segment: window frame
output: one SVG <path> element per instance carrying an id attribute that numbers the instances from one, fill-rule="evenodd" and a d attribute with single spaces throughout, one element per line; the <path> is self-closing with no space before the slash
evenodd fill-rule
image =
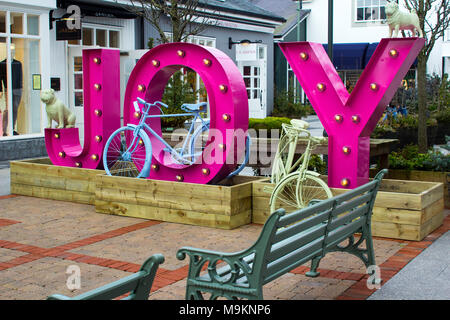
<path id="1" fill-rule="evenodd" d="M 386 17 L 384 18 L 381 17 L 381 8 L 386 6 L 386 0 L 375 0 L 377 1 L 385 1 L 384 5 L 379 4 L 377 5 L 372 5 L 372 1 L 375 1 L 371 0 L 371 5 L 369 6 L 358 6 L 358 1 L 360 0 L 355 0 L 354 4 L 355 8 L 354 13 L 354 19 L 353 19 L 355 23 L 378 23 L 382 22 L 386 20 Z M 365 17 L 365 9 L 370 8 L 373 9 L 373 8 L 377 8 L 379 17 L 378 19 L 368 19 L 358 20 L 358 9 L 362 9 L 360 8 L 364 9 L 363 13 Z M 362 0 L 365 1 L 367 0 Z"/>
<path id="2" fill-rule="evenodd" d="M 11 48 L 13 43 L 13 39 L 34 40 L 39 42 L 39 73 L 42 77 L 43 73 L 42 64 L 42 54 L 43 34 L 43 30 L 41 30 L 41 25 L 42 13 L 32 10 L 0 6 L 0 11 L 5 12 L 5 32 L 0 32 L 0 38 L 5 38 L 5 40 L 7 53 L 6 60 L 10 62 L 7 65 L 7 79 L 6 90 L 10 91 L 8 86 L 12 81 L 11 66 L 11 62 L 13 58 L 11 55 Z M 14 127 L 9 125 L 13 118 L 13 112 L 8 112 L 8 136 L 3 136 L 0 133 L 0 141 L 30 138 L 31 137 L 40 137 L 43 135 L 44 125 L 44 110 L 42 102 L 39 102 L 41 115 L 40 124 L 40 133 L 26 133 L 18 135 L 13 135 Z M 13 33 L 10 28 L 11 20 L 11 14 L 22 14 L 22 33 Z M 39 27 L 37 35 L 30 35 L 28 31 L 28 15 L 38 17 L 38 25 Z M 12 94 L 7 94 L 7 102 L 8 106 L 12 106 Z"/>
<path id="3" fill-rule="evenodd" d="M 97 48 L 116 49 L 120 49 L 122 44 L 122 27 L 111 27 L 113 26 L 99 24 L 83 23 L 82 26 L 81 32 L 83 35 L 83 29 L 92 29 L 92 45 L 87 45 L 83 44 L 83 39 L 77 40 L 79 44 L 70 43 L 66 40 L 68 47 L 73 47 L 80 46 L 88 48 Z M 101 46 L 97 45 L 97 30 L 101 30 L 105 31 L 106 38 L 105 39 L 106 46 Z M 118 47 L 110 47 L 110 31 L 118 32 Z"/>

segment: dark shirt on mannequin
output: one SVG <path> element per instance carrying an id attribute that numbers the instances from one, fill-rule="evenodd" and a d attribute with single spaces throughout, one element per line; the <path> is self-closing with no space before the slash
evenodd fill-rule
<path id="1" fill-rule="evenodd" d="M 22 65 L 20 61 L 13 59 L 11 66 L 12 76 L 12 83 L 10 87 L 14 90 L 15 89 L 22 89 Z M 2 80 L 5 87 L 6 88 L 7 86 L 7 77 L 6 60 L 4 60 L 0 62 L 0 84 Z M 0 92 L 3 90 L 1 84 L 0 85 Z"/>

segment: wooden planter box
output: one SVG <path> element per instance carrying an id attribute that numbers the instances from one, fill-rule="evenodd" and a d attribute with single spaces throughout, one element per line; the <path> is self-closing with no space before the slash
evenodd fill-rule
<path id="1" fill-rule="evenodd" d="M 211 227 L 223 229 L 232 229 L 251 222 L 252 204 L 252 183 L 261 178 L 253 177 L 238 176 L 229 180 L 227 185 L 203 185 L 188 183 L 118 177 L 113 177 L 105 175 L 98 175 L 96 185 L 96 196 L 95 207 L 97 212 L 102 213 L 134 217 L 163 221 Z"/>
<path id="2" fill-rule="evenodd" d="M 445 208 L 450 208 L 450 194 L 448 189 L 450 182 L 450 172 L 437 172 L 429 171 L 411 170 L 389 169 L 389 174 L 385 177 L 389 179 L 402 180 L 412 180 L 416 181 L 437 182 L 443 183 L 444 187 L 443 193 L 444 197 Z M 370 172 L 370 176 L 373 177 L 379 170 L 372 169 Z"/>
<path id="3" fill-rule="evenodd" d="M 396 180 L 383 179 L 382 183 L 378 192 L 373 212 L 372 221 L 372 232 L 373 236 L 407 240 L 415 240 L 420 241 L 443 223 L 444 213 L 443 183 Z M 252 220 L 254 223 L 263 224 L 269 215 L 269 202 L 270 194 L 263 190 L 265 186 L 272 186 L 268 180 L 262 180 L 253 182 L 253 203 Z M 333 194 L 337 195 L 347 191 L 346 189 L 332 189 Z"/>
<path id="4" fill-rule="evenodd" d="M 11 179 L 10 184 L 12 194 L 22 195 L 57 200 L 93 205 L 95 202 L 95 177 L 100 174 L 104 174 L 104 170 L 96 170 L 79 168 L 55 166 L 50 162 L 49 158 L 39 158 L 30 160 L 14 161 L 10 161 L 10 175 Z"/>

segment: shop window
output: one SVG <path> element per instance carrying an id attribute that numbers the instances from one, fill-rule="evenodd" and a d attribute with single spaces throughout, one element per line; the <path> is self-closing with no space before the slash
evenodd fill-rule
<path id="1" fill-rule="evenodd" d="M 68 40 L 68 44 L 71 45 L 95 46 L 99 47 L 108 48 L 120 48 L 120 31 L 114 30 L 100 29 L 88 27 L 82 27 L 82 37 L 81 44 L 79 40 Z"/>
<path id="2" fill-rule="evenodd" d="M 357 0 L 357 21 L 361 22 L 368 21 L 378 21 L 386 19 L 385 8 L 386 0 Z"/>
<path id="3" fill-rule="evenodd" d="M 82 57 L 74 57 L 74 72 L 82 72 Z"/>
<path id="4" fill-rule="evenodd" d="M 94 37 L 93 33 L 93 29 L 89 28 L 82 28 L 82 44 L 85 46 L 93 46 L 94 44 L 93 37 Z"/>
<path id="5" fill-rule="evenodd" d="M 7 71 L 6 67 L 7 57 L 7 53 L 6 38 L 2 37 L 0 39 L 0 120 L 1 118 L 0 125 L 0 136 L 6 136 L 7 134 L 8 119 L 8 115 L 7 108 L 8 110 L 7 91 Z"/>
<path id="6" fill-rule="evenodd" d="M 29 35 L 33 35 L 38 36 L 39 34 L 39 16 L 35 15 L 27 14 L 27 34 Z"/>
<path id="7" fill-rule="evenodd" d="M 6 33 L 6 12 L 4 11 L 0 11 L 0 33 Z"/>
<path id="8" fill-rule="evenodd" d="M 3 136 L 24 134 L 41 133 L 41 118 L 40 85 L 39 81 L 40 73 L 40 48 L 39 40 L 18 38 L 12 38 L 10 48 L 11 59 L 10 64 L 11 75 L 7 75 L 7 60 L 3 59 L 0 63 L 0 79 L 4 84 L 2 92 L 7 92 L 5 103 L 6 106 L 2 113 L 2 131 Z M 38 76 L 38 80 L 34 79 Z"/>
<path id="9" fill-rule="evenodd" d="M 7 35 L 0 37 L 0 137 L 16 135 L 37 134 L 42 134 L 42 104 L 40 98 L 40 91 L 42 87 L 41 61 L 40 52 L 39 25 L 40 19 L 39 15 L 5 11 L 0 11 L 0 32 Z"/>
<path id="10" fill-rule="evenodd" d="M 11 13 L 10 16 L 10 32 L 16 34 L 23 34 L 23 14 L 21 13 Z"/>
<path id="11" fill-rule="evenodd" d="M 107 42 L 106 39 L 107 35 L 106 30 L 100 29 L 96 29 L 96 45 L 101 47 L 105 47 L 107 46 Z"/>
<path id="12" fill-rule="evenodd" d="M 115 31 L 111 30 L 109 32 L 109 47 L 112 48 L 119 48 L 120 46 L 120 42 L 119 31 Z"/>

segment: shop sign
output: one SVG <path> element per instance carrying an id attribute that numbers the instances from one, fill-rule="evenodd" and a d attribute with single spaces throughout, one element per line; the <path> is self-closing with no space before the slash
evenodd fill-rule
<path id="1" fill-rule="evenodd" d="M 81 23 L 79 28 L 70 28 L 68 24 L 66 19 L 62 19 L 64 20 L 60 20 L 56 21 L 56 39 L 57 41 L 68 40 L 81 40 Z"/>
<path id="2" fill-rule="evenodd" d="M 236 45 L 236 61 L 254 61 L 258 60 L 257 55 L 257 45 L 255 44 L 240 44 Z"/>

